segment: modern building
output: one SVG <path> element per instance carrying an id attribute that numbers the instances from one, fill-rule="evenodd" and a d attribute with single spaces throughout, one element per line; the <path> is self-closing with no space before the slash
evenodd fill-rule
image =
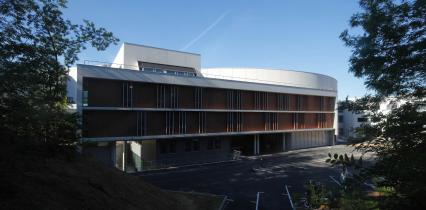
<path id="1" fill-rule="evenodd" d="M 361 112 L 354 112 L 350 110 L 346 109 L 338 109 L 338 138 L 341 140 L 345 141 L 349 138 L 353 138 L 356 137 L 356 129 L 360 127 L 364 123 L 369 123 L 368 113 L 363 111 Z"/>
<path id="2" fill-rule="evenodd" d="M 269 69 L 243 68 L 223 68 L 201 69 L 201 55 L 196 54 L 126 43 L 124 42 L 112 64 L 81 64 L 71 70 L 68 88 L 69 101 L 75 101 L 74 107 L 82 115 L 82 130 L 83 152 L 92 155 L 110 165 L 129 171 L 146 169 L 179 164 L 225 160 L 232 158 L 240 152 L 244 155 L 258 155 L 334 144 L 334 122 L 335 100 L 337 93 L 337 81 L 333 78 L 320 74 L 296 71 Z"/>
<path id="3" fill-rule="evenodd" d="M 350 138 L 354 138 L 359 137 L 356 131 L 359 128 L 364 124 L 370 124 L 371 122 L 369 115 L 372 112 L 369 110 L 354 111 L 346 109 L 338 108 L 338 139 L 345 141 Z M 405 100 L 395 101 L 395 99 L 390 97 L 385 99 L 379 103 L 378 111 L 382 114 L 387 115 L 391 110 L 399 107 L 406 102 Z M 357 98 L 351 98 L 346 100 L 354 102 Z"/>

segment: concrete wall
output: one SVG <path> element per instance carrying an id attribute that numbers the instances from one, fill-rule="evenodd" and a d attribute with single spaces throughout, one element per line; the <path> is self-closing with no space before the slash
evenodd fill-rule
<path id="1" fill-rule="evenodd" d="M 76 111 L 77 95 L 77 68 L 75 67 L 71 67 L 69 70 L 67 78 L 67 88 L 66 86 L 67 92 L 67 97 L 68 97 L 72 98 L 74 102 L 73 104 L 69 104 L 68 107 L 71 110 Z"/>
<path id="2" fill-rule="evenodd" d="M 112 67 L 117 68 L 122 68 L 138 70 L 138 61 L 168 65 L 186 67 L 195 69 L 199 74 L 201 66 L 201 59 L 199 54 L 188 53 L 152 47 L 140 45 L 127 43 L 123 43 L 121 47 L 114 60 Z"/>
<path id="3" fill-rule="evenodd" d="M 291 139 L 290 142 L 290 148 L 291 150 L 315 147 L 331 145 L 333 145 L 333 137 L 334 131 L 308 131 L 304 132 L 296 132 L 292 133 Z"/>
<path id="4" fill-rule="evenodd" d="M 145 141 L 141 141 L 142 149 L 142 159 L 148 161 L 156 160 L 157 156 L 157 151 L 156 140 L 143 140 Z"/>
<path id="5" fill-rule="evenodd" d="M 136 170 L 137 171 L 141 171 L 142 169 L 142 148 L 140 143 L 138 142 L 132 141 L 131 143 L 130 141 L 130 146 L 131 154 L 134 166 L 134 167 Z"/>
<path id="6" fill-rule="evenodd" d="M 115 142 L 100 142 L 96 143 L 90 144 L 83 146 L 83 154 L 91 157 L 98 160 L 108 166 L 113 167 L 115 162 L 116 157 L 115 156 Z"/>

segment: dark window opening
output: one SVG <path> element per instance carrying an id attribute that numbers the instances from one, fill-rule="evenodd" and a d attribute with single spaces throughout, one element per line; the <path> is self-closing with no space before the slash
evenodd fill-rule
<path id="1" fill-rule="evenodd" d="M 193 151 L 199 151 L 200 149 L 200 142 L 197 140 L 193 140 Z"/>
<path id="2" fill-rule="evenodd" d="M 209 139 L 208 141 L 207 148 L 208 150 L 212 150 L 214 146 L 214 142 L 213 139 Z"/>
<path id="3" fill-rule="evenodd" d="M 73 97 L 68 96 L 67 99 L 67 103 L 70 104 L 74 104 L 75 102 Z"/>
<path id="4" fill-rule="evenodd" d="M 221 140 L 219 139 L 215 139 L 214 141 L 215 145 L 215 149 L 220 149 L 221 147 Z"/>
<path id="5" fill-rule="evenodd" d="M 83 91 L 82 96 L 83 96 L 82 99 L 82 105 L 84 106 L 88 106 L 88 91 Z"/>
<path id="6" fill-rule="evenodd" d="M 367 122 L 368 120 L 369 119 L 365 117 L 361 117 L 356 120 L 359 122 Z"/>
<path id="7" fill-rule="evenodd" d="M 167 149 L 167 142 L 160 142 L 160 153 L 164 153 L 163 154 L 168 152 Z"/>
<path id="8" fill-rule="evenodd" d="M 185 151 L 188 152 L 192 151 L 192 142 L 190 141 L 186 141 L 185 144 Z"/>
<path id="9" fill-rule="evenodd" d="M 171 141 L 169 145 L 169 152 L 172 153 L 176 153 L 176 141 Z"/>

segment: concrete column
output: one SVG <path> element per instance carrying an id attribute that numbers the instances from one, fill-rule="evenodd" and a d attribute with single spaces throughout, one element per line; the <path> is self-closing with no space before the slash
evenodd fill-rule
<path id="1" fill-rule="evenodd" d="M 286 141 L 286 137 L 285 139 L 286 134 L 284 133 L 282 133 L 282 152 L 286 151 L 286 143 L 285 145 Z"/>
<path id="2" fill-rule="evenodd" d="M 111 151 L 111 164 L 112 162 L 111 166 L 114 167 L 115 167 L 116 163 L 116 142 L 112 142 L 109 144 Z"/>
<path id="3" fill-rule="evenodd" d="M 260 139 L 258 134 L 257 137 L 257 154 L 260 154 Z"/>
<path id="4" fill-rule="evenodd" d="M 257 135 L 254 135 L 254 142 L 253 140 L 254 146 L 253 147 L 254 151 L 253 154 L 256 155 L 257 155 Z"/>
<path id="5" fill-rule="evenodd" d="M 260 144 L 259 135 L 257 134 L 255 135 L 254 136 L 254 155 L 259 155 L 260 153 Z"/>
<path id="6" fill-rule="evenodd" d="M 126 168 L 127 162 L 126 158 L 127 152 L 127 142 L 125 141 L 123 141 L 123 145 L 122 160 L 122 169 L 125 173 L 126 172 Z"/>

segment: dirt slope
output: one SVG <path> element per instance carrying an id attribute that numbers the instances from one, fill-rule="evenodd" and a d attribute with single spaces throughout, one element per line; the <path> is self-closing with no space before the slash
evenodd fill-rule
<path id="1" fill-rule="evenodd" d="M 0 156 L 0 209 L 152 209 L 165 210 L 171 209 L 175 210 L 184 209 L 196 209 L 196 207 L 188 205 L 191 201 L 168 192 L 163 191 L 151 185 L 144 182 L 142 178 L 126 174 L 111 168 L 104 167 L 103 165 L 91 159 L 80 157 L 77 160 L 69 161 L 58 159 L 47 158 L 31 155 L 17 155 L 10 151 L 5 151 L 3 147 Z"/>

